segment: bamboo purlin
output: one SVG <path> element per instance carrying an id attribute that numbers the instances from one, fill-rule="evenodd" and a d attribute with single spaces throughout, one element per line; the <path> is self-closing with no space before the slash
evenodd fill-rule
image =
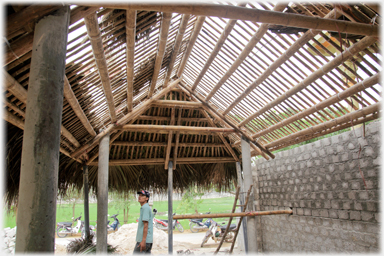
<path id="1" fill-rule="evenodd" d="M 183 219 L 212 218 L 234 217 L 236 217 L 255 216 L 272 215 L 287 214 L 291 214 L 294 212 L 291 210 L 275 210 L 273 211 L 256 211 L 248 212 L 228 213 L 208 214 L 201 214 L 181 215 L 175 215 L 174 214 L 173 219 L 180 220 L 178 219 Z"/>

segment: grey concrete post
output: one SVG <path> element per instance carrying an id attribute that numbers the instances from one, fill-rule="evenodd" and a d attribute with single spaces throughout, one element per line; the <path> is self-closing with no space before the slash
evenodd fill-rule
<path id="1" fill-rule="evenodd" d="M 26 110 L 25 127 L 24 132 L 20 176 L 18 213 L 17 218 L 17 229 L 15 253 L 54 253 L 56 222 L 56 206 L 58 178 L 60 135 L 62 115 L 63 93 L 67 37 L 70 14 L 69 5 L 57 10 L 53 15 L 49 15 L 41 19 L 36 23 L 34 35 L 28 93 L 28 102 Z"/>
<path id="2" fill-rule="evenodd" d="M 89 195 L 88 176 L 88 167 L 89 166 L 85 165 L 83 167 L 83 182 L 84 200 L 84 223 L 85 227 L 84 228 L 85 232 L 85 236 L 86 238 L 89 237 L 90 233 L 89 224 Z"/>
<path id="3" fill-rule="evenodd" d="M 247 251 L 247 234 L 246 223 L 247 218 L 243 218 L 241 225 L 239 228 L 238 238 L 238 242 L 239 248 L 241 248 L 245 251 Z M 237 174 L 238 184 L 240 187 L 240 193 L 239 197 L 240 205 L 242 205 L 245 203 L 245 196 L 244 192 L 248 192 L 244 190 L 244 182 L 242 177 L 242 173 L 241 166 L 240 162 L 236 162 L 236 168 Z M 241 208 L 241 212 L 243 212 L 243 206 Z"/>
<path id="4" fill-rule="evenodd" d="M 107 237 L 108 201 L 108 184 L 109 162 L 109 148 L 110 136 L 111 135 L 107 134 L 100 140 L 99 147 L 98 175 L 97 194 L 97 237 L 96 254 L 107 254 Z"/>
<path id="5" fill-rule="evenodd" d="M 169 160 L 168 171 L 168 254 L 173 254 L 173 226 L 172 221 L 173 223 L 173 162 Z"/>
<path id="6" fill-rule="evenodd" d="M 253 180 L 251 166 L 251 154 L 249 141 L 244 137 L 242 135 L 241 143 L 242 157 L 242 161 L 244 181 L 244 189 L 247 191 L 253 183 Z M 245 219 L 247 219 L 247 237 L 248 235 L 247 244 L 247 252 L 252 254 L 257 253 L 257 238 L 256 221 L 255 217 L 249 216 Z M 254 210 L 253 203 L 254 205 L 254 195 L 252 192 L 249 197 L 248 205 L 247 206 L 247 210 L 252 211 Z"/>

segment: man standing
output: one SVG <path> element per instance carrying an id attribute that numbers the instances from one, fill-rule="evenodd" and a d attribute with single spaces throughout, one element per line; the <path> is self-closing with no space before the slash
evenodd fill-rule
<path id="1" fill-rule="evenodd" d="M 148 203 L 150 194 L 147 190 L 142 190 L 136 193 L 139 194 L 138 201 L 141 205 L 140 212 L 140 217 L 138 223 L 138 228 L 136 238 L 136 245 L 134 249 L 133 254 L 137 254 L 142 253 L 147 254 L 151 254 L 152 245 L 153 241 L 153 217 L 151 209 Z"/>

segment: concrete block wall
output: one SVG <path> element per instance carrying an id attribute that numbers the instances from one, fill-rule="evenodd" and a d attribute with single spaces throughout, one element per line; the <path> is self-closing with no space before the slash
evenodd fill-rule
<path id="1" fill-rule="evenodd" d="M 363 128 L 360 128 L 289 150 L 277 153 L 275 159 L 267 161 L 262 158 L 258 159 L 252 171 L 254 180 L 256 199 L 255 204 L 259 206 L 261 210 L 268 210 L 293 209 L 293 215 L 261 216 L 258 226 L 258 235 L 261 242 L 259 251 L 268 252 L 348 252 L 379 252 L 380 228 L 379 198 L 380 192 L 379 172 L 381 165 L 381 153 L 380 122 L 376 121 L 366 125 L 364 138 Z"/>

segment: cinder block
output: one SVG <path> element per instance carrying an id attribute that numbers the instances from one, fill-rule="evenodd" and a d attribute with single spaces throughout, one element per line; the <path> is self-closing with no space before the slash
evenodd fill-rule
<path id="1" fill-rule="evenodd" d="M 350 219 L 353 220 L 361 220 L 361 215 L 360 211 L 350 211 Z"/>
<path id="2" fill-rule="evenodd" d="M 375 221 L 374 216 L 375 215 L 371 212 L 363 211 L 361 213 L 361 219 L 364 221 Z"/>
<path id="3" fill-rule="evenodd" d="M 349 215 L 348 211 L 344 210 L 339 210 L 338 213 L 339 218 L 342 219 L 349 219 Z"/>

